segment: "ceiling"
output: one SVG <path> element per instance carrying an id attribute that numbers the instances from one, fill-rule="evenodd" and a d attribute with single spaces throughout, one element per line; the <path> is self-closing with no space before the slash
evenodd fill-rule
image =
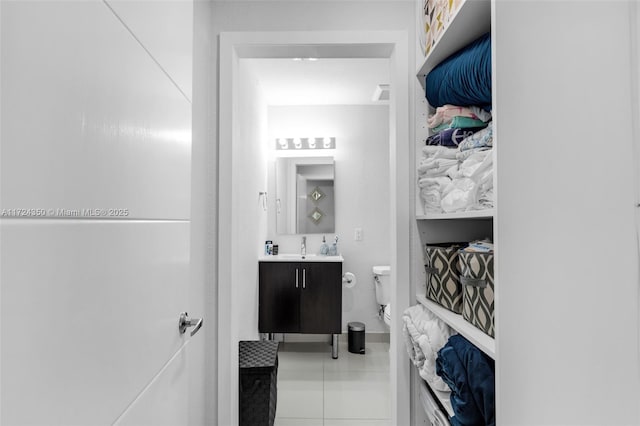
<path id="1" fill-rule="evenodd" d="M 387 58 L 320 58 L 316 60 L 295 60 L 291 58 L 274 58 L 256 59 L 241 59 L 251 71 L 258 81 L 267 105 L 360 105 L 385 104 L 389 101 L 373 101 L 378 84 L 389 84 L 389 62 Z"/>

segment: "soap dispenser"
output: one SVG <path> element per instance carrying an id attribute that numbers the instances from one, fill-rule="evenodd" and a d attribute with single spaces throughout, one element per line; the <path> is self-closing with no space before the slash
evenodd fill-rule
<path id="1" fill-rule="evenodd" d="M 337 246 L 338 240 L 338 236 L 336 235 L 334 239 L 334 241 L 329 249 L 329 250 L 328 254 L 331 256 L 337 256 L 338 254 L 338 250 Z"/>
<path id="2" fill-rule="evenodd" d="M 320 249 L 320 255 L 328 255 L 329 253 L 329 247 L 326 243 L 326 241 L 325 236 L 323 236 L 322 243 Z"/>

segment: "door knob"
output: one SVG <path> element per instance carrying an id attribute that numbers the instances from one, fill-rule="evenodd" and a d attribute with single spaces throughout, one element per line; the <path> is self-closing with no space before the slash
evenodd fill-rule
<path id="1" fill-rule="evenodd" d="M 187 328 L 194 326 L 196 327 L 190 332 L 190 337 L 197 333 L 202 326 L 203 322 L 202 318 L 198 319 L 196 318 L 190 319 L 187 312 L 181 312 L 179 319 L 179 330 L 180 334 L 184 334 Z"/>

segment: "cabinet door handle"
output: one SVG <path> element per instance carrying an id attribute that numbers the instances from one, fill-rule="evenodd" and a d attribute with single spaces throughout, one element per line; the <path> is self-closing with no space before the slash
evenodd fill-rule
<path id="1" fill-rule="evenodd" d="M 306 269 L 303 269 L 303 285 L 302 283 L 303 289 L 306 288 Z"/>
<path id="2" fill-rule="evenodd" d="M 295 282 L 296 288 L 299 288 L 298 275 L 298 270 L 296 267 L 296 271 Z"/>

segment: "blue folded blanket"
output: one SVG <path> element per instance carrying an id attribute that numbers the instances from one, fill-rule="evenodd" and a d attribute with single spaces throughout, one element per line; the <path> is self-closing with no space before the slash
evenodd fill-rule
<path id="1" fill-rule="evenodd" d="M 460 335 L 455 335 L 450 337 L 447 343 L 438 353 L 438 357 L 436 361 L 436 372 L 451 389 L 451 394 L 450 398 L 455 416 L 451 420 L 452 426 L 495 426 L 495 364 L 493 360 L 470 343 Z"/>
<path id="2" fill-rule="evenodd" d="M 425 78 L 426 96 L 429 103 L 432 107 L 438 107 L 448 104 L 463 106 L 478 106 L 488 111 L 491 110 L 492 97 L 491 90 L 491 42 L 490 33 L 487 33 L 465 47 L 456 52 L 444 60 L 430 71 Z"/>

